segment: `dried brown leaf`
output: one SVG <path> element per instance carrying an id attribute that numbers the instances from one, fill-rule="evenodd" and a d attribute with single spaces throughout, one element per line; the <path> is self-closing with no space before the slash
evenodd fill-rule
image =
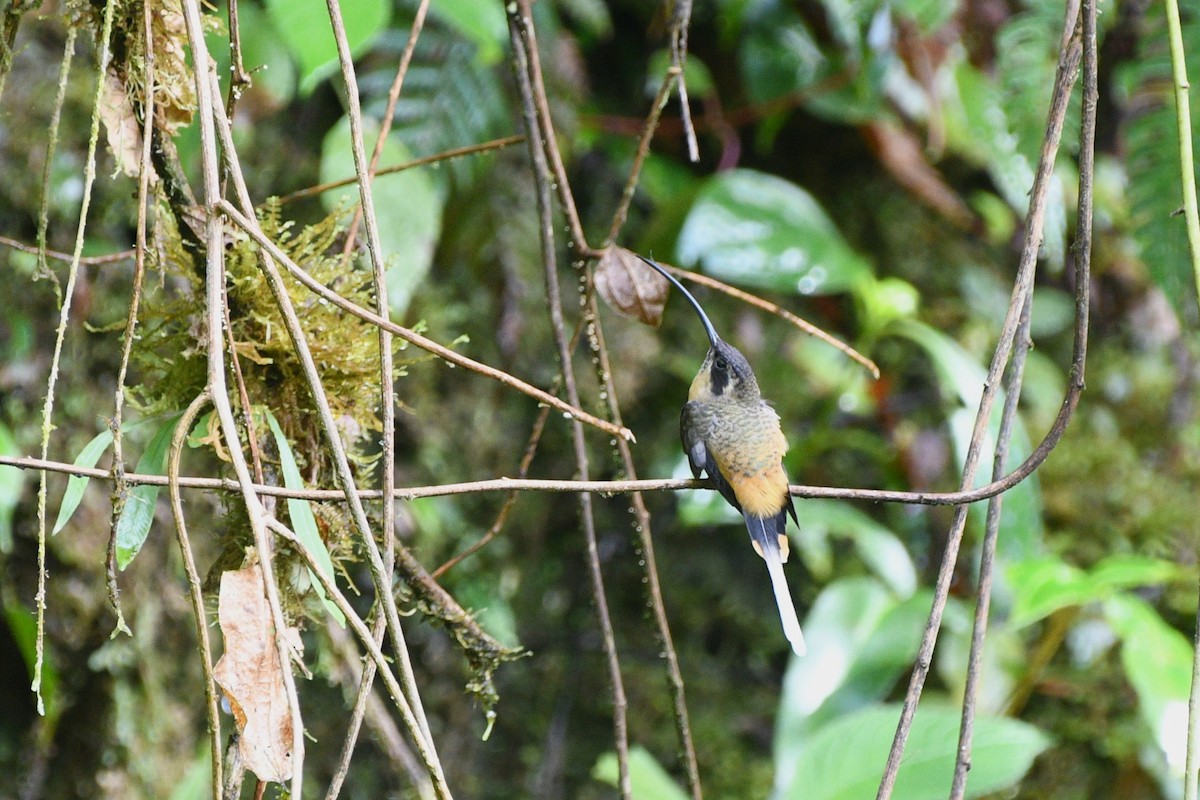
<path id="1" fill-rule="evenodd" d="M 129 100 L 124 82 L 110 70 L 105 75 L 99 110 L 105 129 L 107 141 L 115 160 L 119 171 L 136 178 L 141 174 L 142 131 Z"/>
<path id="2" fill-rule="evenodd" d="M 226 650 L 214 670 L 214 675 L 229 701 L 240 737 L 239 748 L 247 767 L 262 781 L 284 783 L 290 779 L 292 770 L 293 720 L 284 682 L 284 675 L 275 642 L 270 610 L 265 594 L 261 567 L 256 563 L 244 569 L 222 573 L 218 609 L 218 616 Z M 289 628 L 287 634 L 294 647 L 300 648 L 299 636 L 295 628 Z"/>
<path id="3" fill-rule="evenodd" d="M 603 299 L 615 312 L 657 328 L 661 322 L 670 287 L 667 280 L 647 266 L 632 252 L 624 248 L 614 246 L 607 249 L 600 258 L 595 270 L 595 287 Z"/>

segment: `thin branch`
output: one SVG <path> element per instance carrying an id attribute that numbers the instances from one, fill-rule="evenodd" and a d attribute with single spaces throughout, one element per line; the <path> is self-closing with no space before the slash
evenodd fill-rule
<path id="1" fill-rule="evenodd" d="M 51 192 L 51 175 L 55 159 L 61 119 L 78 30 L 77 26 L 69 24 L 60 67 L 56 95 L 48 133 L 47 149 L 41 178 L 41 196 L 39 205 L 36 247 L 17 245 L 20 249 L 38 255 L 38 274 L 48 276 L 53 283 L 61 304 L 61 287 L 55 274 L 48 268 L 47 259 L 51 252 L 47 247 L 47 235 L 49 224 Z M 65 253 L 54 253 L 57 259 L 71 262 L 75 256 Z M 84 263 L 81 257 L 78 263 Z"/>
<path id="2" fill-rule="evenodd" d="M 389 95 L 389 101 L 374 150 L 368 165 L 364 152 L 361 110 L 356 79 L 339 9 L 335 1 L 328 4 L 332 27 L 338 47 L 339 60 L 347 93 L 353 156 L 360 194 L 360 202 L 349 230 L 344 252 L 348 256 L 353 249 L 360 215 L 365 217 L 377 312 L 381 318 L 389 318 L 386 272 L 373 200 L 371 182 L 392 123 L 393 114 L 428 6 L 428 0 L 422 0 Z M 377 330 L 380 354 L 380 402 L 382 433 L 381 474 L 383 492 L 383 573 L 389 580 L 394 573 L 395 533 L 395 508 L 393 498 L 395 479 L 395 409 L 392 334 L 382 327 Z M 376 669 L 372 662 L 365 665 L 354 711 L 344 742 L 341 759 L 326 796 L 332 800 L 338 796 L 358 736 L 366 700 L 370 696 Z M 437 755 L 411 665 L 411 660 L 401 630 L 397 629 L 401 643 L 400 658 L 405 682 L 412 687 L 410 700 L 415 712 L 416 719 L 435 759 Z M 377 599 L 380 611 L 371 634 L 377 644 L 381 643 L 387 628 L 388 617 L 383 599 Z"/>
<path id="3" fill-rule="evenodd" d="M 687 775 L 689 789 L 693 800 L 702 800 L 702 790 L 697 759 L 691 733 L 683 678 L 670 630 L 658 574 L 651 525 L 651 518 L 641 492 L 633 492 L 631 508 L 649 603 L 653 612 L 661 646 L 661 655 L 665 662 L 667 682 L 672 697 L 675 723 L 680 749 L 680 757 Z M 597 378 L 602 386 L 611 417 L 615 423 L 621 424 L 620 404 L 601 325 L 597 315 L 597 306 L 594 293 L 589 298 L 587 320 L 594 325 L 594 335 L 588 338 L 597 357 Z M 637 475 L 631 449 L 626 441 L 617 439 L 616 444 L 624 472 L 633 480 Z"/>
<path id="4" fill-rule="evenodd" d="M 326 795 L 326 800 L 334 800 L 338 795 L 348 771 L 359 729 L 365 717 L 374 730 L 384 752 L 407 776 L 420 800 L 435 800 L 436 796 L 432 783 L 420 760 L 407 744 L 384 703 L 371 687 L 377 668 L 374 659 L 366 658 L 365 663 L 348 632 L 338 626 L 326 626 L 326 631 L 343 664 L 333 675 L 346 687 L 357 683 L 355 704 L 337 768 Z M 385 633 L 383 614 L 376 614 L 370 634 L 378 647 Z M 356 663 L 362 668 L 358 675 L 353 674 Z"/>
<path id="5" fill-rule="evenodd" d="M 69 262 L 73 260 L 72 254 L 50 249 L 40 249 L 35 245 L 29 245 L 7 236 L 0 236 L 0 245 L 25 253 L 42 256 L 59 261 Z M 136 250 L 132 249 L 109 254 L 97 256 L 81 256 L 77 262 L 82 265 L 103 265 L 128 261 L 136 258 Z"/>
<path id="6" fill-rule="evenodd" d="M 513 135 L 478 144 L 469 145 L 418 158 L 396 165 L 375 171 L 374 175 L 378 177 L 392 174 L 413 168 L 505 148 L 524 141 L 524 135 Z M 356 184 L 359 180 L 357 175 L 299 190 L 279 197 L 278 201 L 282 204 L 305 198 L 316 196 L 325 192 Z"/>
<path id="7" fill-rule="evenodd" d="M 123 338 L 120 362 L 114 395 L 114 414 L 111 424 L 113 439 L 113 488 L 111 498 L 110 530 L 106 558 L 106 578 L 110 602 L 117 616 L 114 632 L 131 633 L 126 625 L 120 605 L 116 568 L 117 533 L 119 521 L 124 513 L 128 488 L 124 480 L 123 427 L 124 388 L 135 335 L 141 296 L 147 246 L 146 230 L 148 213 L 150 180 L 152 172 L 151 147 L 155 108 L 155 62 L 153 32 L 153 13 L 150 4 L 144 4 L 142 19 L 145 56 L 143 90 L 142 148 L 138 180 L 138 207 L 135 240 L 135 258 L 133 282 Z M 39 231 L 39 243 L 44 243 L 44 237 Z"/>
<path id="8" fill-rule="evenodd" d="M 581 405 L 564 319 L 558 275 L 551 186 L 555 180 L 542 147 L 537 142 L 553 138 L 553 130 L 548 114 L 540 120 L 535 94 L 543 92 L 540 70 L 536 65 L 536 46 L 529 0 L 518 0 L 507 6 L 513 67 L 521 99 L 522 112 L 529 142 L 532 175 L 536 189 L 541 251 L 548 308 L 567 399 L 575 408 Z M 618 786 L 621 796 L 627 800 L 633 796 L 629 768 L 627 704 L 613 627 L 607 602 L 597 542 L 591 493 L 580 492 L 578 496 L 585 538 L 591 587 L 606 656 L 612 693 L 614 741 L 618 764 Z M 572 438 L 577 472 L 582 481 L 589 478 L 589 461 L 582 423 L 577 419 L 572 422 Z M 575 219 L 578 241 L 583 242 L 579 220 Z M 559 175 L 558 180 L 565 181 L 565 175 Z"/>
<path id="9" fill-rule="evenodd" d="M 808 334 L 830 345 L 866 368 L 876 380 L 880 377 L 880 370 L 873 360 L 819 328 L 780 306 L 711 277 L 702 274 L 664 265 L 670 271 L 677 276 L 716 290 L 781 318 Z"/>
<path id="10" fill-rule="evenodd" d="M 387 330 L 405 340 L 449 362 L 498 381 L 557 409 L 565 414 L 609 433 L 633 441 L 633 433 L 626 428 L 619 427 L 571 405 L 505 372 L 462 355 L 409 329 L 394 323 L 350 301 L 316 281 L 297 265 L 264 234 L 256 223 L 225 201 L 220 201 L 220 210 L 239 226 L 275 260 L 284 266 L 298 281 L 317 294 L 357 317 Z"/>
<path id="11" fill-rule="evenodd" d="M 1033 279 L 1041 240 L 1049 187 L 1071 90 L 1077 73 L 1082 48 L 1079 36 L 1072 36 L 1070 44 L 1061 51 L 1042 150 L 1034 180 L 1026 222 L 1024 244 L 1007 314 L 983 388 L 962 474 L 961 488 L 965 489 L 973 484 L 1000 379 L 1012 349 L 1026 296 L 1032 291 Z M 912 673 L 897 728 L 877 794 L 877 800 L 890 798 L 901 762 L 905 745 L 930 666 L 966 522 L 967 506 L 959 506 L 956 511 L 937 578 L 933 603 Z M 1076 30 L 1076 21 L 1068 17 L 1064 27 L 1067 32 Z M 1073 374 L 1078 364 L 1081 374 L 1071 376 L 1082 383 L 1082 362 L 1072 364 Z M 1081 251 L 1078 264 L 1087 258 Z M 1077 292 L 1087 291 L 1077 286 Z"/>
<path id="12" fill-rule="evenodd" d="M 202 170 L 207 218 L 205 222 L 205 292 L 208 366 L 208 384 L 233 468 L 237 475 L 260 561 L 266 598 L 271 612 L 275 644 L 291 716 L 292 732 L 291 797 L 300 800 L 302 794 L 304 749 L 303 726 L 293 671 L 291 648 L 286 638 L 286 626 L 281 607 L 272 559 L 272 543 L 264 527 L 269 516 L 251 488 L 252 481 L 240 444 L 226 386 L 222 333 L 225 280 L 223 223 L 215 208 L 220 200 L 218 153 L 214 108 L 221 108 L 214 101 L 211 81 L 215 76 L 214 65 L 207 49 L 197 0 L 183 0 L 183 12 L 193 62 L 200 129 Z"/>
<path id="13" fill-rule="evenodd" d="M 356 167 L 356 178 L 368 182 L 374 179 L 382 152 L 394 121 L 394 114 L 419 36 L 423 27 L 430 0 L 420 0 L 405 48 L 402 53 L 396 74 L 390 87 L 386 108 L 381 120 L 379 133 L 365 175 Z M 347 261 L 355 245 L 359 223 L 362 217 L 363 208 L 360 204 L 355 209 L 352 221 L 348 227 L 348 234 L 343 249 L 343 259 Z"/>
<path id="14" fill-rule="evenodd" d="M 82 200 L 78 220 L 75 243 L 66 288 L 63 295 L 42 415 L 41 444 L 41 456 L 44 461 L 48 456 L 50 434 L 53 428 L 54 397 L 63 345 L 69 320 L 73 293 L 79 270 L 96 171 L 96 154 L 100 124 L 100 111 L 104 88 L 104 75 L 108 66 L 116 0 L 108 0 L 105 5 L 100 40 L 101 47 L 95 73 L 96 87 L 92 105 L 92 114 Z M 38 587 L 35 599 L 36 609 L 36 635 L 34 675 L 31 687 L 36 697 L 37 710 L 40 716 L 45 714 L 41 688 L 44 648 L 46 580 L 46 527 L 47 475 L 43 471 L 39 477 L 37 514 L 38 522 Z"/>
<path id="15" fill-rule="evenodd" d="M 628 212 L 634 198 L 642 167 L 649 154 L 651 143 L 658 126 L 661 114 L 669 99 L 671 91 L 682 72 L 679 68 L 673 66 L 667 70 L 641 131 L 635 156 L 617 208 L 614 212 L 607 237 L 602 247 L 606 248 L 615 243 L 626 221 Z"/>
<path id="16" fill-rule="evenodd" d="M 368 565 L 376 591 L 377 599 L 381 600 L 391 641 L 400 663 L 400 677 L 407 697 L 419 722 L 423 720 L 423 711 L 407 658 L 407 651 L 391 586 L 391 574 L 384 574 L 384 563 L 360 497 L 345 449 L 317 368 L 290 295 L 274 258 L 260 251 L 259 264 L 282 318 L 294 353 L 301 367 L 316 409 L 321 431 L 330 452 L 344 497 L 348 502 L 355 529 L 368 557 Z M 213 118 L 220 136 L 239 200 L 247 214 L 253 214 L 253 207 L 240 165 L 229 120 L 223 116 L 223 110 L 218 106 L 213 109 Z M 433 754 L 431 778 L 444 788 L 444 778 L 434 745 L 427 735 L 428 724 L 421 724 L 409 732 L 422 741 L 423 751 Z M 250 227 L 252 235 L 266 239 L 255 218 L 242 217 Z M 339 15 L 335 23 L 335 40 L 340 34 L 339 59 L 343 51 L 344 37 Z M 238 213 L 228 202 L 219 201 L 226 213 Z"/>
<path id="17" fill-rule="evenodd" d="M 609 495 L 659 491 L 713 490 L 708 480 L 699 479 L 587 480 L 527 479 L 502 477 L 468 482 L 395 488 L 396 500 L 407 501 L 420 498 L 514 491 L 561 493 L 589 492 Z M 788 487 L 793 497 L 941 506 L 968 504 L 987 499 L 1010 489 L 1038 468 L 1044 460 L 1036 451 L 1022 466 L 1001 480 L 966 491 L 944 492 L 917 492 L 818 486 L 796 484 Z M 105 469 L 82 467 L 69 463 L 26 457 L 0 456 L 0 465 L 100 479 L 112 479 Z M 346 492 L 333 489 L 295 489 L 272 485 L 250 484 L 258 495 L 323 502 L 345 500 Z M 185 488 L 215 491 L 238 492 L 241 486 L 237 480 L 205 477 L 182 477 L 179 484 Z M 163 475 L 126 473 L 126 481 L 132 485 L 168 485 Z M 352 493 L 363 499 L 382 498 L 382 490 L 360 488 Z M 1063 405 L 1064 410 L 1073 409 L 1079 392 L 1071 392 Z M 1060 435 L 1042 441 L 1050 451 Z"/>
<path id="18" fill-rule="evenodd" d="M 527 0 L 518 0 L 517 6 L 506 2 L 505 9 L 511 26 L 516 25 L 515 32 L 523 41 L 528 68 L 526 72 L 532 93 L 532 101 L 537 120 L 537 128 L 530 128 L 530 132 L 540 131 L 542 137 L 540 150 L 545 154 L 552 177 L 551 185 L 557 191 L 569 231 L 569 246 L 572 251 L 582 256 L 596 256 L 587 243 L 582 224 L 571 190 L 563 160 L 555 136 L 555 131 L 546 94 L 536 35 Z"/>
<path id="19" fill-rule="evenodd" d="M 979 682 L 981 678 L 982 658 L 988 624 L 994 563 L 1004 498 L 1002 494 L 989 499 L 982 547 L 972 634 L 960 724 L 960 730 L 950 800 L 961 800 L 965 796 L 967 775 L 971 765 L 971 752 Z M 1005 385 L 1005 399 L 993 457 L 993 477 L 1001 477 L 1004 473 L 1022 386 L 1026 357 L 1031 346 L 1030 327 L 1032 296 L 1031 292 L 1025 296 L 1009 373 Z"/>
<path id="20" fill-rule="evenodd" d="M 206 390 L 195 398 L 177 422 L 172 438 L 167 460 L 168 494 L 178 543 L 188 582 L 189 592 L 205 684 L 207 723 L 209 733 L 213 796 L 218 797 L 224 782 L 222 771 L 222 742 L 217 690 L 213 670 L 212 654 L 200 576 L 197 569 L 187 530 L 180 492 L 179 469 L 184 440 L 201 408 L 212 399 Z"/>
<path id="21" fill-rule="evenodd" d="M 694 163 L 699 162 L 699 152 L 695 129 L 693 125 L 689 100 L 686 85 L 686 64 L 688 44 L 688 31 L 692 8 L 692 0 L 675 0 L 671 36 L 671 51 L 672 65 L 679 73 L 680 118 L 684 132 L 689 160 Z"/>
<path id="22" fill-rule="evenodd" d="M 267 525 L 277 534 L 286 540 L 304 560 L 310 570 L 326 591 L 327 595 L 343 614 L 351 628 L 376 665 L 388 692 L 410 731 L 421 729 L 399 684 L 387 665 L 387 660 L 364 623 L 331 577 L 325 573 L 324 568 L 291 530 L 276 519 L 267 519 Z M 438 798 L 448 800 L 451 796 L 440 770 L 440 763 L 422 736 L 415 736 L 414 740 L 420 755 L 433 781 Z"/>

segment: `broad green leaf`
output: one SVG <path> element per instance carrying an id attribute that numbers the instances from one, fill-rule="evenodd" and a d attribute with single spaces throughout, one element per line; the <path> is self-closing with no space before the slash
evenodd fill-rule
<path id="1" fill-rule="evenodd" d="M 12 466 L 0 466 L 0 553 L 8 553 L 12 551 L 13 544 L 11 520 L 13 511 L 19 501 L 24 480 L 24 471 Z M 15 439 L 6 425 L 0 422 L 0 455 L 10 456 L 14 457 L 20 455 Z"/>
<path id="2" fill-rule="evenodd" d="M 1017 629 L 1041 620 L 1059 609 L 1082 604 L 1097 599 L 1094 584 L 1083 571 L 1054 556 L 1015 562 L 1008 566 L 1006 574 L 1013 592 L 1014 604 L 1008 623 Z"/>
<path id="3" fill-rule="evenodd" d="M 672 779 L 652 755 L 641 746 L 635 745 L 629 749 L 629 765 L 631 789 L 634 800 L 685 800 L 688 796 Z M 614 787 L 618 785 L 619 769 L 616 754 L 609 752 L 602 755 L 597 761 L 592 771 L 593 778 Z"/>
<path id="4" fill-rule="evenodd" d="M 335 573 L 330 553 L 320 535 L 310 503 L 306 500 L 288 498 L 286 502 L 293 529 L 297 537 L 318 562 L 323 572 L 332 579 Z M 292 489 L 304 489 L 305 485 L 290 445 L 274 415 L 268 409 L 266 413 L 267 421 L 276 443 L 280 458 L 280 465 L 285 487 Z M 343 613 L 328 597 L 323 586 L 310 569 L 311 585 L 332 617 L 344 628 L 346 620 Z"/>
<path id="5" fill-rule="evenodd" d="M 1165 583 L 1186 577 L 1186 570 L 1174 563 L 1132 554 L 1118 554 L 1105 559 L 1087 573 L 1054 557 L 1012 563 L 1006 573 L 1014 594 L 1014 604 L 1009 623 L 1018 628 L 1034 623 L 1060 609 L 1108 599 L 1124 589 Z"/>
<path id="6" fill-rule="evenodd" d="M 504 8 L 501 3 L 481 3 L 476 0 L 439 0 L 430 6 L 431 15 L 447 24 L 477 47 L 479 60 L 484 64 L 494 64 L 502 58 L 508 31 Z"/>
<path id="7" fill-rule="evenodd" d="M 376 178 L 372 185 L 376 210 L 380 217 L 380 238 L 387 263 L 387 280 L 389 308 L 393 316 L 403 316 L 416 290 L 428 273 L 440 234 L 444 198 L 428 174 L 419 167 Z M 328 133 L 323 141 L 320 173 L 322 181 L 333 181 L 353 176 L 355 172 L 348 118 L 344 117 Z M 411 161 L 410 152 L 394 137 L 388 137 L 378 165 L 381 169 Z M 359 191 L 355 183 L 340 190 L 324 193 L 323 199 L 329 209 L 358 203 Z M 378 125 L 367 121 L 365 137 L 369 151 L 378 137 Z"/>
<path id="8" fill-rule="evenodd" d="M 879 582 L 870 578 L 848 578 L 829 585 L 821 592 L 803 625 L 810 648 L 807 656 L 791 660 L 785 676 L 777 720 L 774 751 L 777 789 L 789 785 L 798 758 L 818 730 L 831 721 L 884 698 L 911 665 L 931 603 L 931 595 L 924 591 L 901 603 Z"/>
<path id="9" fill-rule="evenodd" d="M 1187 638 L 1170 626 L 1148 603 L 1132 594 L 1123 593 L 1113 597 L 1105 605 L 1107 619 L 1122 639 L 1121 659 L 1125 672 L 1138 697 L 1138 709 L 1164 754 L 1167 767 L 1174 776 L 1181 776 L 1184 768 L 1187 731 L 1187 707 L 1191 675 L 1192 647 Z"/>
<path id="10" fill-rule="evenodd" d="M 250 91 L 258 102 L 266 101 L 275 106 L 285 105 L 293 99 L 297 88 L 297 77 L 291 51 L 269 20 L 263 6 L 246 3 L 238 6 L 243 67 L 252 74 L 252 87 Z M 220 75 L 228 75 L 230 66 L 229 37 L 223 29 L 208 31 L 205 38 Z M 246 129 L 238 128 L 238 134 L 245 133 Z"/>
<path id="11" fill-rule="evenodd" d="M 782 797 L 788 800 L 863 800 L 874 797 L 899 716 L 899 705 L 873 706 L 839 719 L 819 730 L 799 757 L 794 775 Z M 934 800 L 946 797 L 951 781 L 961 712 L 955 708 L 922 707 L 917 711 L 892 797 L 896 800 Z M 1010 787 L 1022 778 L 1033 761 L 1050 743 L 1047 736 L 1032 726 L 1013 719 L 983 716 L 976 719 L 967 797 L 978 797 Z"/>
<path id="12" fill-rule="evenodd" d="M 880 577 L 896 595 L 903 598 L 911 595 L 916 590 L 917 582 L 916 570 L 912 560 L 904 546 L 891 530 L 847 503 L 831 500 L 804 500 L 797 507 L 803 534 L 815 533 L 849 539 L 854 545 L 860 559 Z"/>
<path id="13" fill-rule="evenodd" d="M 320 0 L 266 0 L 267 10 L 276 30 L 300 66 L 300 90 L 302 95 L 307 95 L 324 79 L 337 70 L 337 51 L 326 4 Z M 370 45 L 373 39 L 385 28 L 390 17 L 390 4 L 383 0 L 339 0 L 348 43 L 353 56 L 361 55 Z"/>
<path id="14" fill-rule="evenodd" d="M 60 506 L 52 534 L 57 534 L 68 522 L 82 500 L 90 479 L 85 476 L 72 475 L 69 479 Z M 114 435 L 110 429 L 105 429 L 90 441 L 80 452 L 72 464 L 76 466 L 90 468 L 94 467 L 99 459 L 112 443 Z"/>
<path id="15" fill-rule="evenodd" d="M 119 569 L 123 570 L 130 564 L 145 542 L 153 520 L 160 487 L 155 485 L 140 485 L 129 491 L 122 514 L 117 522 L 116 539 L 117 561 Z M 152 475 L 164 475 L 167 456 L 175 425 L 182 414 L 174 414 L 164 421 L 148 444 L 135 469 L 136 473 Z"/>
<path id="16" fill-rule="evenodd" d="M 817 201 L 803 189 L 781 178 L 741 168 L 717 174 L 705 183 L 687 216 L 677 242 L 677 256 L 682 266 L 701 266 L 705 272 L 730 282 L 784 292 L 812 295 L 847 291 L 872 271 L 867 261 L 851 249 Z"/>

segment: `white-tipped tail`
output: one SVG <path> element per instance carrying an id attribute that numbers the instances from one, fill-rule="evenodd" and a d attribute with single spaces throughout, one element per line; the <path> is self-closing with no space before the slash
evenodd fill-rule
<path id="1" fill-rule="evenodd" d="M 767 565 L 785 635 L 797 656 L 804 656 L 806 652 L 806 644 L 786 580 L 779 550 L 768 546 L 762 555 Z"/>

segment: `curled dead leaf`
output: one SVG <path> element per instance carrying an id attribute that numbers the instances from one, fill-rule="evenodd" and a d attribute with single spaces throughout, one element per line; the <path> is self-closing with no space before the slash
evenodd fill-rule
<path id="1" fill-rule="evenodd" d="M 613 246 L 605 250 L 595 269 L 595 286 L 601 297 L 617 313 L 655 327 L 660 325 L 670 286 L 667 280 L 642 263 L 635 254 L 624 248 Z"/>
<path id="2" fill-rule="evenodd" d="M 239 749 L 247 767 L 263 782 L 285 783 L 291 778 L 293 758 L 293 730 L 298 721 L 293 720 L 284 682 L 284 666 L 280 663 L 269 606 L 265 596 L 261 567 L 257 562 L 239 571 L 227 571 L 222 574 L 218 607 L 218 619 L 224 639 L 224 653 L 214 669 L 214 676 L 228 699 L 240 737 Z M 289 628 L 286 635 L 296 650 L 301 646 L 296 628 Z"/>

